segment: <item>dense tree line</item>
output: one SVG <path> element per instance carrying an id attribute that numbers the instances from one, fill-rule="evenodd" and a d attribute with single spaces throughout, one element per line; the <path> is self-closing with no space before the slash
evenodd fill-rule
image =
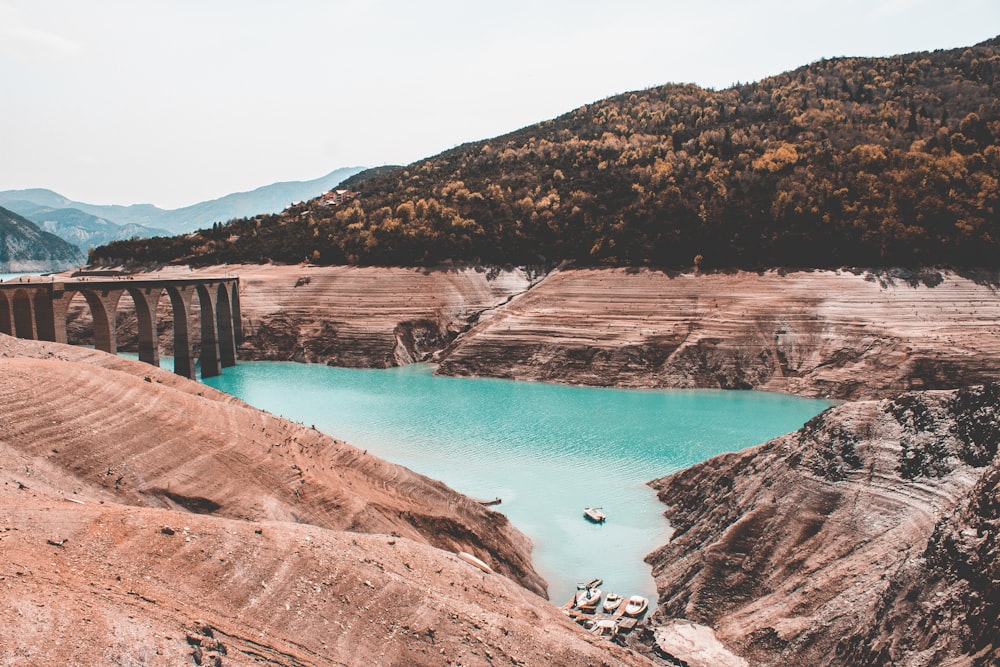
<path id="1" fill-rule="evenodd" d="M 262 261 L 418 265 L 447 259 L 531 264 L 569 259 L 581 264 L 728 267 L 952 264 L 958 266 L 998 266 L 1000 251 L 1000 38 L 970 48 L 881 58 L 828 59 L 758 82 L 715 91 L 688 85 L 668 85 L 613 97 L 495 139 L 467 144 L 414 164 L 356 177 L 357 199 L 342 207 L 323 207 L 314 200 L 274 215 L 231 221 L 188 236 L 118 242 L 95 250 L 91 259 L 209 263 Z"/>

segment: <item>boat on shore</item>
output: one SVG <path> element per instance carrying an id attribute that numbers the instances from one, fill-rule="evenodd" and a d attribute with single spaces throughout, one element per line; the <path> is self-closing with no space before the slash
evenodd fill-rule
<path id="1" fill-rule="evenodd" d="M 632 595 L 629 599 L 625 606 L 624 613 L 625 615 L 633 617 L 639 617 L 646 613 L 648 609 L 648 599 L 639 595 Z"/>
<path id="2" fill-rule="evenodd" d="M 478 568 L 488 574 L 492 574 L 493 572 L 489 565 L 477 557 L 467 552 L 460 551 L 455 553 L 460 559 Z"/>
<path id="3" fill-rule="evenodd" d="M 602 591 L 596 585 L 592 586 L 588 584 L 578 584 L 574 602 L 576 607 L 582 610 L 590 611 L 594 611 L 600 602 L 602 594 Z"/>
<path id="4" fill-rule="evenodd" d="M 585 517 L 589 520 L 595 523 L 605 523 L 606 517 L 601 508 L 591 507 L 586 507 L 583 511 Z"/>
<path id="5" fill-rule="evenodd" d="M 611 592 L 606 597 L 602 607 L 603 610 L 608 613 L 612 613 L 620 607 L 623 601 L 623 597 L 617 593 Z"/>

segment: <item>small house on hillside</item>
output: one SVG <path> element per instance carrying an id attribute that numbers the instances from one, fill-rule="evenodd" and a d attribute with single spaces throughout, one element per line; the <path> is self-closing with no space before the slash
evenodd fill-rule
<path id="1" fill-rule="evenodd" d="M 335 206 L 345 202 L 349 201 L 355 197 L 357 193 L 349 190 L 341 189 L 336 190 L 332 190 L 321 196 L 320 203 L 325 206 Z"/>

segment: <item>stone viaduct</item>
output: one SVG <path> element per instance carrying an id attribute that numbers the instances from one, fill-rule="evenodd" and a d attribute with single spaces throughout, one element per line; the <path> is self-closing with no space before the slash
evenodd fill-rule
<path id="1" fill-rule="evenodd" d="M 93 317 L 95 347 L 113 354 L 117 352 L 115 325 L 119 302 L 126 292 L 134 302 L 138 325 L 139 360 L 159 366 L 157 331 L 157 305 L 164 291 L 168 294 L 173 317 L 174 351 L 174 373 L 193 379 L 195 373 L 190 331 L 191 307 L 196 294 L 200 305 L 200 352 L 198 356 L 202 378 L 221 374 L 221 368 L 236 365 L 236 349 L 242 339 L 238 278 L 164 278 L 134 279 L 130 276 L 103 277 L 97 276 L 76 276 L 66 279 L 58 278 L 48 282 L 33 281 L 0 283 L 0 332 L 26 339 L 67 343 L 67 316 L 72 298 L 78 292 L 84 297 Z"/>

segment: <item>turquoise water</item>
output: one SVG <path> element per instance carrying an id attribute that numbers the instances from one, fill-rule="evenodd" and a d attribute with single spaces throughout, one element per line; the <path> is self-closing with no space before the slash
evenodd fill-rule
<path id="1" fill-rule="evenodd" d="M 761 392 L 619 390 L 484 379 L 436 377 L 426 364 L 383 370 L 362 370 L 277 362 L 243 362 L 204 382 L 268 411 L 308 425 L 433 478 L 477 499 L 503 498 L 498 509 L 534 541 L 533 564 L 548 582 L 552 601 L 559 604 L 570 598 L 577 582 L 599 577 L 605 580 L 604 590 L 656 598 L 654 582 L 642 557 L 669 539 L 669 525 L 662 516 L 663 506 L 645 483 L 723 452 L 744 448 L 799 427 L 831 403 Z M 585 506 L 601 506 L 608 517 L 604 525 L 590 524 L 581 513 Z"/>

